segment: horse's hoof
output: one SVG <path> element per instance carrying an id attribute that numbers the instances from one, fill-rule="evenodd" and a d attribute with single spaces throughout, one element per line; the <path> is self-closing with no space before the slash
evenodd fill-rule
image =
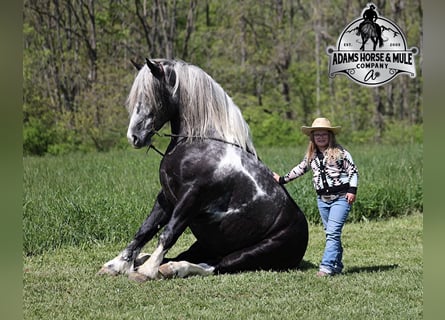
<path id="1" fill-rule="evenodd" d="M 128 277 L 131 280 L 141 283 L 145 282 L 150 279 L 145 275 L 141 273 L 137 272 L 131 272 Z"/>
<path id="2" fill-rule="evenodd" d="M 98 275 L 106 275 L 117 276 L 118 274 L 118 272 L 112 269 L 105 266 L 104 266 L 95 274 Z"/>
<path id="3" fill-rule="evenodd" d="M 170 279 L 176 276 L 177 276 L 177 274 L 176 272 L 169 263 L 165 263 L 159 267 L 159 273 L 161 274 L 164 279 Z"/>

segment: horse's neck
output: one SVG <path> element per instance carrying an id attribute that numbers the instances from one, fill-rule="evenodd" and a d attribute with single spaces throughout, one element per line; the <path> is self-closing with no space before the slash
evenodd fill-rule
<path id="1" fill-rule="evenodd" d="M 181 124 L 179 117 L 175 117 L 170 120 L 171 131 L 172 135 L 184 135 L 185 133 L 182 125 Z"/>

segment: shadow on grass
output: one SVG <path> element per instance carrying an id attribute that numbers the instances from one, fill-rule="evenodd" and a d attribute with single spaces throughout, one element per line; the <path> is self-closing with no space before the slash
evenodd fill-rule
<path id="1" fill-rule="evenodd" d="M 386 265 L 372 266 L 354 267 L 348 268 L 345 272 L 344 270 L 343 274 L 362 273 L 363 273 L 383 272 L 395 269 L 399 267 L 398 264 L 393 264 L 391 265 Z"/>
<path id="2" fill-rule="evenodd" d="M 399 267 L 399 265 L 397 264 L 391 264 L 393 265 L 389 265 L 367 266 L 362 266 L 352 267 L 348 268 L 341 273 L 343 274 L 364 273 L 383 272 L 393 270 Z M 298 270 L 305 271 L 313 269 L 317 269 L 318 271 L 319 266 L 309 261 L 303 260 L 300 264 Z"/>
<path id="3" fill-rule="evenodd" d="M 318 269 L 318 265 L 315 264 L 309 261 L 303 260 L 302 260 L 298 268 L 298 270 L 305 271 L 312 269 Z"/>

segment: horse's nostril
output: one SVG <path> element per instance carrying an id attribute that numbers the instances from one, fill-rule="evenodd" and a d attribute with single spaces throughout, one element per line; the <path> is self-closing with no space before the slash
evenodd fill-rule
<path id="1" fill-rule="evenodd" d="M 132 135 L 132 141 L 135 146 L 137 144 L 139 140 L 137 136 L 136 135 Z"/>

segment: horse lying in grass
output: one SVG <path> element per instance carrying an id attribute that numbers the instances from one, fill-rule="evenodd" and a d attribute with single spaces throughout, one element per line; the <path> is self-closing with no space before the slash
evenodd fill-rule
<path id="1" fill-rule="evenodd" d="M 130 278 L 141 282 L 151 279 L 232 273 L 255 270 L 286 270 L 298 267 L 306 251 L 308 240 L 308 226 L 305 216 L 284 188 L 274 181 L 271 171 L 258 159 L 250 135 L 249 128 L 238 108 L 217 82 L 200 68 L 180 61 L 159 59 L 153 60 L 147 59 L 144 65 L 137 65 L 138 71 L 126 103 L 130 118 L 127 136 L 130 143 L 136 148 L 150 146 L 152 137 L 169 121 L 171 126 L 170 143 L 161 162 L 159 174 L 162 188 L 150 213 L 126 248 L 101 268 L 99 274 L 128 274 Z M 166 254 L 188 227 L 197 240 L 188 250 L 171 259 L 165 259 Z M 160 231 L 157 247 L 151 255 L 140 255 L 141 248 Z"/>

